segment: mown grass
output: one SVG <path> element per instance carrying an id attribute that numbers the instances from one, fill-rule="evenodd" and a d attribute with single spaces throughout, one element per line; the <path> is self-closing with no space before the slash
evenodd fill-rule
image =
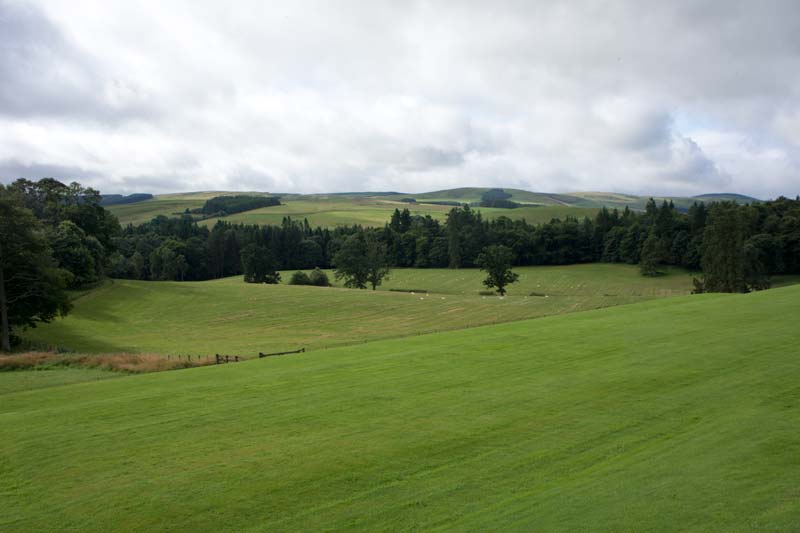
<path id="1" fill-rule="evenodd" d="M 106 379 L 123 375 L 119 373 L 95 368 L 65 367 L 50 367 L 45 369 L 30 370 L 26 371 L 0 372 L 0 395 L 17 392 L 64 385 L 69 384 Z"/>
<path id="2" fill-rule="evenodd" d="M 450 529 L 455 530 L 694 530 L 699 531 L 794 530 L 800 521 L 800 428 L 799 286 L 743 295 L 698 295 L 501 325 L 310 352 L 303 355 L 71 385 L 4 395 L 0 404 L 0 530 L 72 529 L 84 531 L 139 530 L 273 531 Z"/>
<path id="3" fill-rule="evenodd" d="M 278 285 L 248 285 L 239 277 L 206 282 L 154 282 L 117 280 L 78 298 L 71 315 L 25 333 L 26 339 L 84 353 L 146 352 L 168 354 L 229 354 L 246 356 L 305 347 L 312 349 L 525 319 L 636 302 L 653 298 L 690 293 L 692 276 L 679 270 L 658 278 L 643 278 L 635 267 L 627 265 L 594 264 L 563 267 L 519 267 L 520 282 L 512 286 L 506 298 L 479 296 L 484 275 L 477 270 L 419 269 L 395 270 L 381 291 Z M 429 295 L 392 291 L 388 289 L 427 290 Z M 282 275 L 288 280 L 291 273 Z"/>

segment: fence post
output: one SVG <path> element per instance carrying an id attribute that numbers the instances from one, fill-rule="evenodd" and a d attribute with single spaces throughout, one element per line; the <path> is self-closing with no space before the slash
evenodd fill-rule
<path id="1" fill-rule="evenodd" d="M 229 355 L 225 355 L 225 362 L 228 363 L 229 361 Z"/>
<path id="2" fill-rule="evenodd" d="M 239 362 L 239 356 L 235 356 L 235 362 Z"/>
<path id="3" fill-rule="evenodd" d="M 216 362 L 215 364 L 220 364 L 220 358 L 219 354 L 215 354 Z"/>

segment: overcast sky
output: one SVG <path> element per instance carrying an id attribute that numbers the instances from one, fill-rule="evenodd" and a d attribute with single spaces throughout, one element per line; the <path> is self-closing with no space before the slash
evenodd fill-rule
<path id="1" fill-rule="evenodd" d="M 598 191 L 680 195 L 730 191 L 766 198 L 800 193 L 800 1 L 711 1 L 463 2 L 321 2 L 79 1 L 27 2 L 0 0 L 0 177 L 4 183 L 19 177 L 76 180 L 106 192 L 167 192 L 197 190 L 253 190 L 277 192 L 395 191 L 416 192 L 461 186 L 501 186 L 553 192 Z"/>

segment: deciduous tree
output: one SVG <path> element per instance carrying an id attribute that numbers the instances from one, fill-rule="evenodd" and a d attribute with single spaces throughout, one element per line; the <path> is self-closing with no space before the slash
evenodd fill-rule
<path id="1" fill-rule="evenodd" d="M 483 283 L 489 288 L 497 288 L 497 292 L 502 296 L 506 293 L 505 287 L 510 284 L 515 283 L 518 279 L 518 274 L 511 271 L 513 255 L 512 251 L 508 247 L 501 245 L 490 245 L 483 250 L 479 255 L 476 262 L 483 271 L 487 272 L 487 277 Z"/>
<path id="2" fill-rule="evenodd" d="M 65 289 L 71 275 L 67 271 L 57 268 L 40 223 L 28 209 L 22 208 L 0 184 L 0 349 L 10 351 L 12 327 L 35 327 L 37 322 L 48 322 L 57 316 L 66 314 L 71 307 Z"/>

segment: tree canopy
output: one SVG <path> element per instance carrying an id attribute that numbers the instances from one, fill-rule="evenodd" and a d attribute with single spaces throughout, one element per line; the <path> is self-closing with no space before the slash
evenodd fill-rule
<path id="1" fill-rule="evenodd" d="M 496 288 L 498 293 L 502 296 L 506 293 L 506 286 L 517 281 L 519 276 L 511 270 L 513 257 L 512 251 L 508 248 L 502 245 L 490 245 L 484 249 L 478 257 L 476 262 L 483 271 L 487 272 L 487 277 L 483 282 L 486 287 L 490 288 Z"/>
<path id="2" fill-rule="evenodd" d="M 12 334 L 15 328 L 34 327 L 39 322 L 47 322 L 70 311 L 70 304 L 64 288 L 73 277 L 69 271 L 58 268 L 47 241 L 43 227 L 30 210 L 19 206 L 10 193 L 0 185 L 0 349 L 10 351 Z"/>

